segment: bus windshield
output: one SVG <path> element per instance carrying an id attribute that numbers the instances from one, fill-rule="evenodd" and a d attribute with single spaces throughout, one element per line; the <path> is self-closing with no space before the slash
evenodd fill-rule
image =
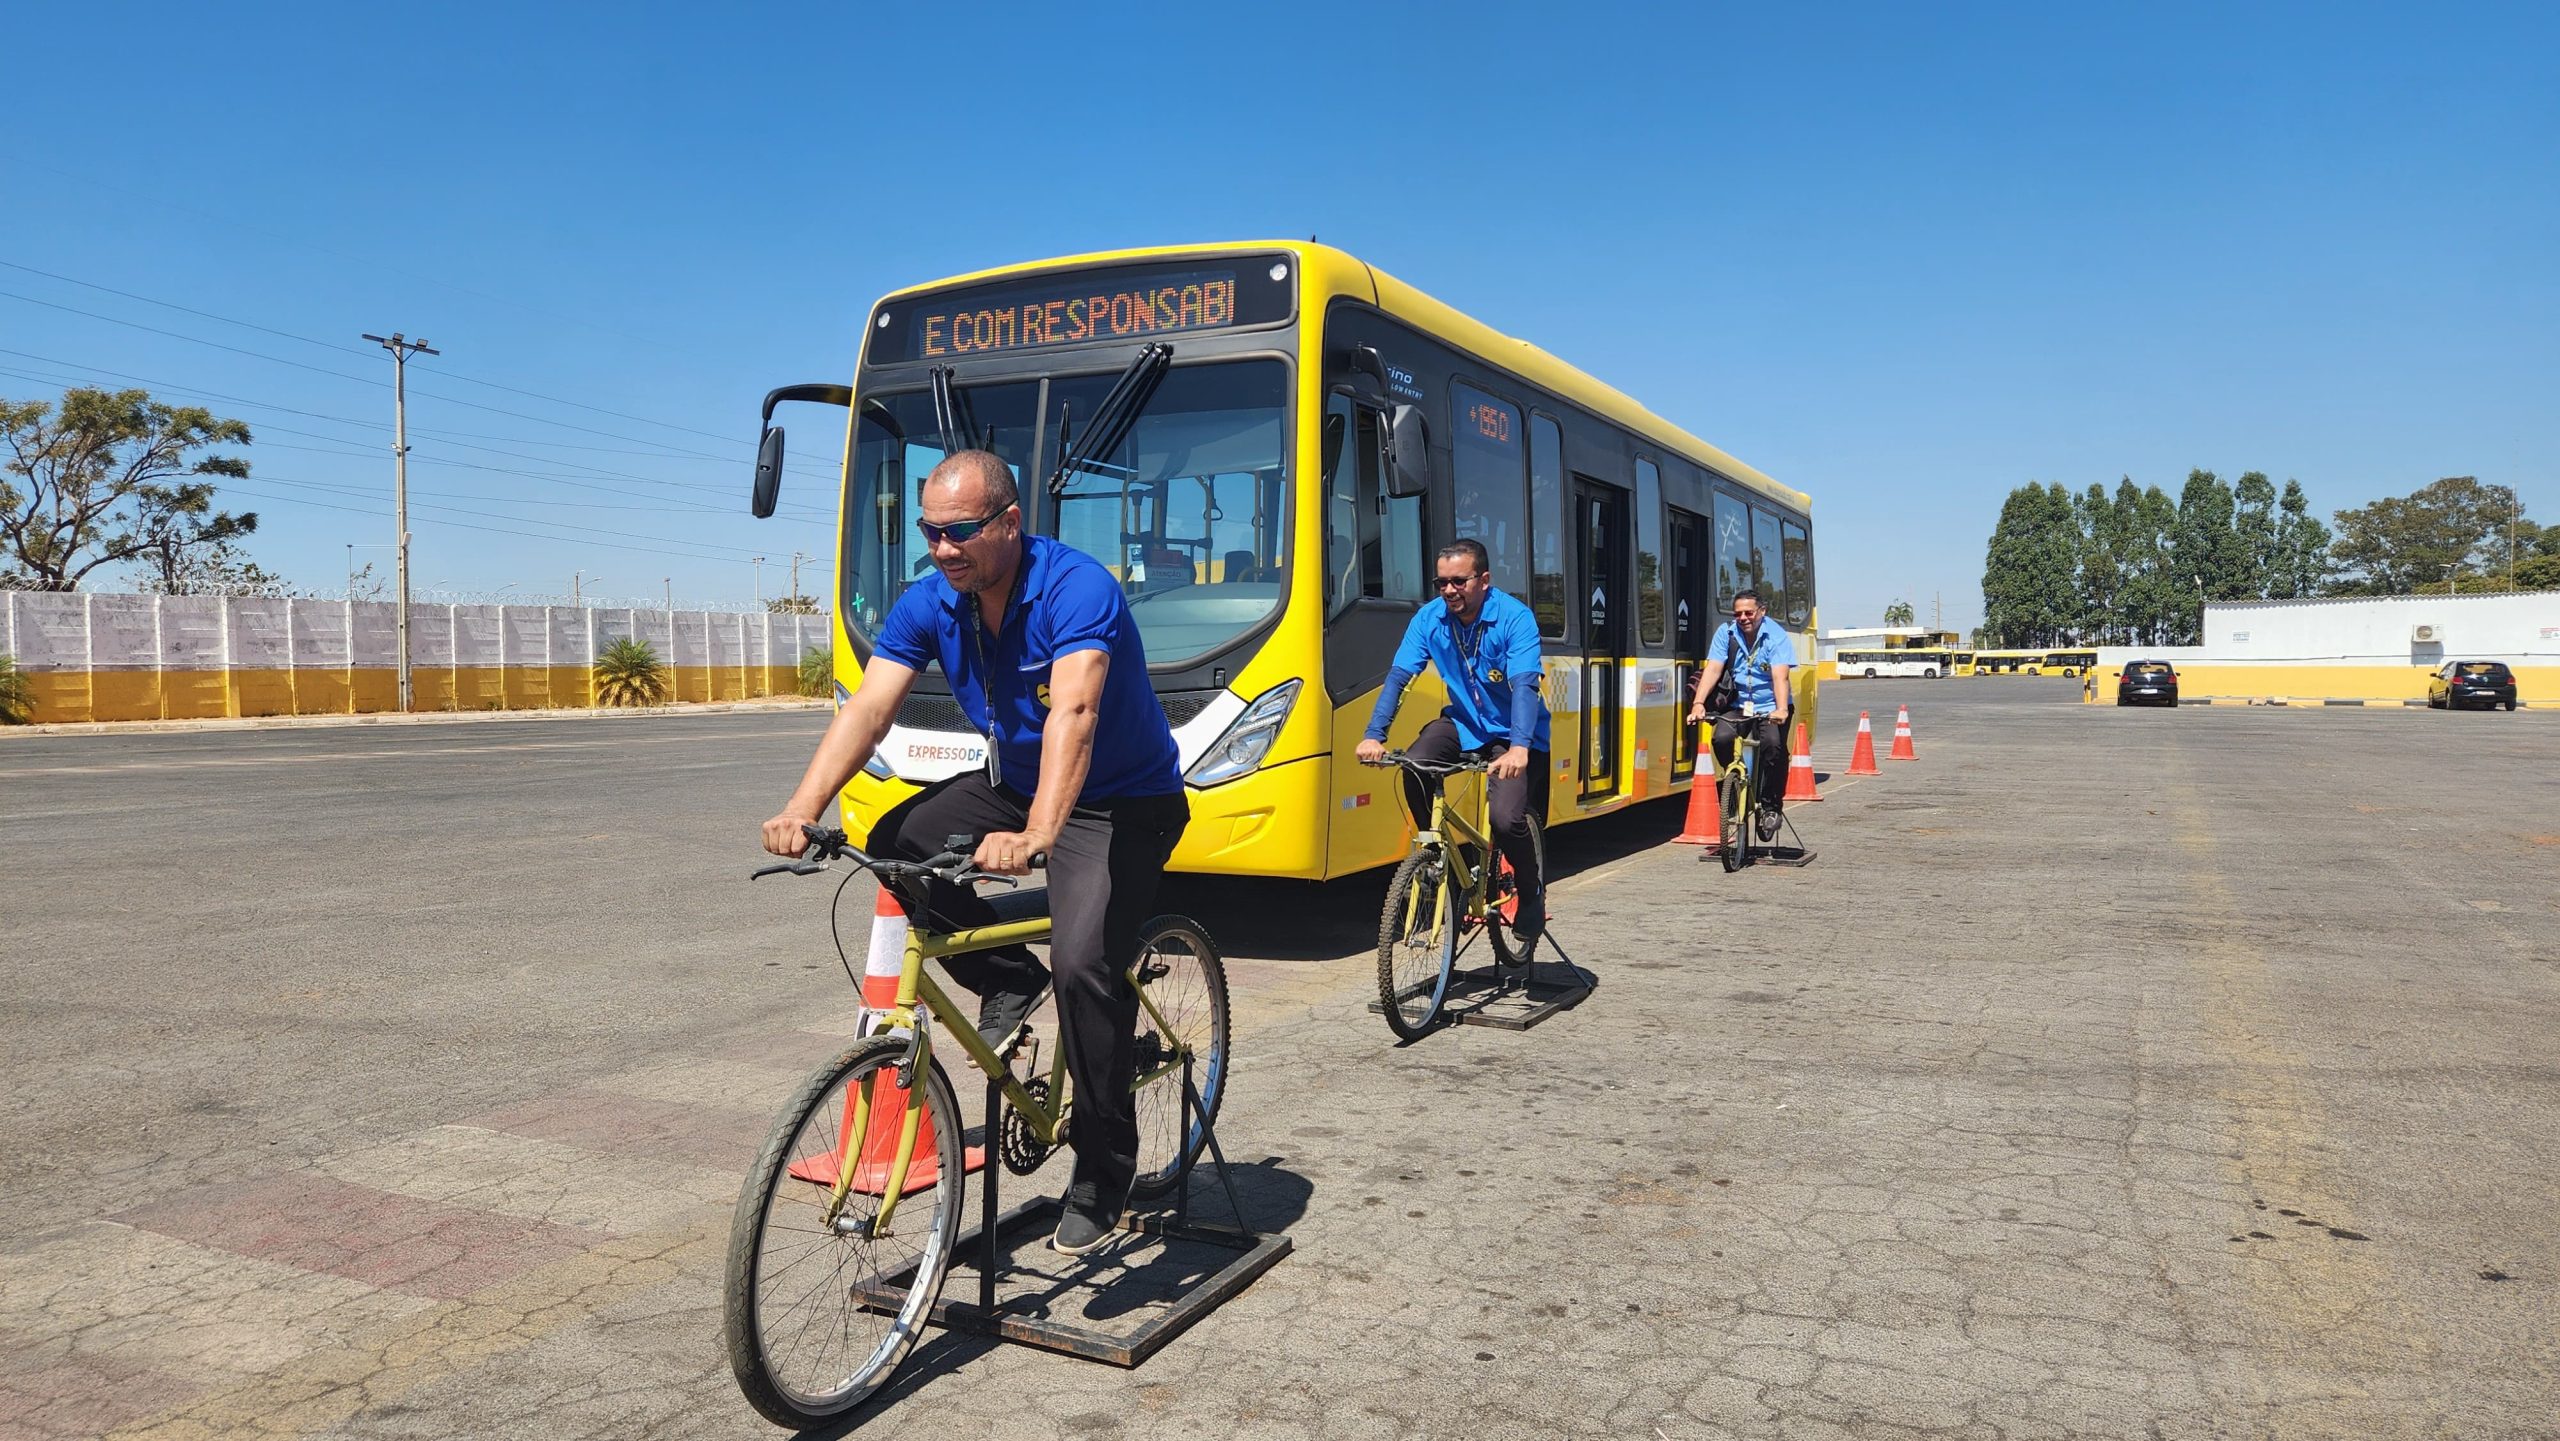
<path id="1" fill-rule="evenodd" d="M 1026 509 L 1044 531 L 1096 557 L 1122 582 L 1151 664 L 1181 664 L 1217 650 L 1271 617 L 1282 603 L 1287 560 L 1286 369 L 1278 360 L 1252 360 L 1177 368 L 1169 372 L 1117 451 L 1070 475 L 1062 495 L 1048 496 L 1045 481 L 1059 458 L 1062 408 L 1071 431 L 1080 434 L 1117 377 L 1107 374 L 959 387 L 980 440 L 1011 466 Z M 921 389 L 861 402 L 847 518 L 846 616 L 864 631 L 874 630 L 904 586 L 932 569 L 914 522 L 918 485 L 944 455 L 929 393 Z M 1041 456 L 1031 455 L 1038 417 L 1050 419 Z"/>

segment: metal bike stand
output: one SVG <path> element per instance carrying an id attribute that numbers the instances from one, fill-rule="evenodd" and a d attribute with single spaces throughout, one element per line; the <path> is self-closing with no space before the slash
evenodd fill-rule
<path id="1" fill-rule="evenodd" d="M 1796 842 L 1793 846 L 1765 844 L 1756 852 L 1756 856 L 1773 864 L 1792 867 L 1803 867 L 1813 862 L 1819 853 L 1805 846 L 1791 815 L 1782 810 L 1779 815 L 1786 832 Z"/>
<path id="2" fill-rule="evenodd" d="M 1483 1026 L 1510 1031 L 1525 1031 L 1578 1005 L 1596 989 L 1596 978 L 1572 960 L 1548 930 L 1538 942 L 1556 952 L 1566 979 L 1556 979 L 1557 964 L 1534 959 L 1524 968 L 1486 967 L 1453 975 L 1445 1009 L 1456 1024 Z"/>
<path id="3" fill-rule="evenodd" d="M 937 1299 L 930 1316 L 935 1324 L 1125 1368 L 1137 1366 L 1209 1312 L 1237 1294 L 1293 1249 L 1286 1234 L 1258 1234 L 1248 1230 L 1228 1165 L 1193 1079 L 1191 1057 L 1183 1065 L 1184 1135 L 1197 1123 L 1236 1224 L 1232 1227 L 1193 1223 L 1190 1213 L 1190 1171 L 1185 1173 L 1171 1218 L 1123 1215 L 1121 1232 L 1172 1242 L 1211 1245 L 1237 1253 L 1227 1265 L 1196 1280 L 1167 1309 L 1123 1335 L 1028 1315 L 996 1300 L 996 1279 L 1004 1267 L 1002 1241 L 1021 1232 L 1051 1229 L 1064 1206 L 1061 1198 L 1043 1196 L 999 1212 L 998 1173 L 1002 1164 L 994 1152 L 1003 1105 L 1002 1085 L 991 1078 L 987 1090 L 986 1120 L 989 1155 L 981 1183 L 981 1225 L 959 1240 L 954 1255 L 970 1256 L 973 1236 L 979 1280 L 976 1302 Z"/>

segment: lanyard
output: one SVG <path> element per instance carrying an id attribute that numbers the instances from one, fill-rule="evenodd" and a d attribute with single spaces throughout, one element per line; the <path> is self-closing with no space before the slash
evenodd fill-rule
<path id="1" fill-rule="evenodd" d="M 999 787 L 1003 784 L 1002 764 L 996 732 L 998 728 L 994 679 L 996 674 L 988 655 L 981 604 L 975 594 L 961 596 L 967 608 L 974 651 L 978 665 L 983 707 L 986 718 L 986 772 L 990 786 Z M 1028 564 L 1028 547 L 1008 590 L 1005 609 L 1009 617 L 1021 580 L 1021 569 Z"/>

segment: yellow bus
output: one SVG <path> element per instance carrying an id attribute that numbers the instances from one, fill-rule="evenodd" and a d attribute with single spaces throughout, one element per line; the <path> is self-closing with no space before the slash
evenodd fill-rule
<path id="1" fill-rule="evenodd" d="M 1407 845 L 1397 774 L 1351 760 L 1402 630 L 1432 593 L 1433 552 L 1457 536 L 1485 543 L 1498 585 L 1532 604 L 1546 638 L 1545 685 L 1554 716 L 1550 826 L 1687 790 L 1696 756 L 1683 696 L 1735 591 L 1752 585 L 1797 644 L 1797 708 L 1814 723 L 1811 503 L 1585 374 L 1329 246 L 1266 242 L 1122 251 L 1008 266 L 892 292 L 866 315 L 855 383 L 785 386 L 766 397 L 755 509 L 769 514 L 785 457 L 775 406 L 802 400 L 849 407 L 836 586 L 838 697 L 857 684 L 872 630 L 928 562 L 914 523 L 918 483 L 952 447 L 991 449 L 1015 469 L 1029 525 L 1095 554 L 1123 581 L 1185 769 L 1192 815 L 1174 870 L 1325 879 L 1393 862 Z M 922 678 L 876 758 L 841 797 L 856 832 L 923 785 L 981 764 L 986 750 L 936 671 Z M 1390 742 L 1405 744 L 1445 700 L 1433 676 L 1410 689 Z"/>

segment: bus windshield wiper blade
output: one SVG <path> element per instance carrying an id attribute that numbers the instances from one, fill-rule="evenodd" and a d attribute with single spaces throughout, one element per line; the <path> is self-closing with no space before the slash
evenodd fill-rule
<path id="1" fill-rule="evenodd" d="M 1087 423 L 1080 441 L 1070 450 L 1062 449 L 1061 460 L 1047 483 L 1052 496 L 1063 494 L 1076 472 L 1093 468 L 1100 459 L 1116 452 L 1169 369 L 1172 347 L 1159 341 L 1143 348 L 1121 375 Z"/>
<path id="2" fill-rule="evenodd" d="M 937 366 L 929 371 L 936 421 L 941 434 L 943 452 L 947 455 L 963 449 L 981 448 L 966 394 L 953 385 L 953 367 Z"/>

